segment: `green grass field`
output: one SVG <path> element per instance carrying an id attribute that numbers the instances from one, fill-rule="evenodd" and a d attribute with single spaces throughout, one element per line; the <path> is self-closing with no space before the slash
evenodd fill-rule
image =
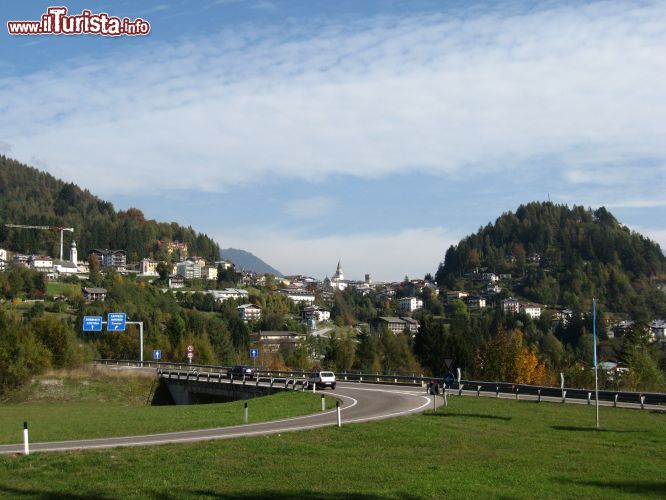
<path id="1" fill-rule="evenodd" d="M 0 444 L 21 443 L 23 422 L 28 420 L 32 442 L 134 435 L 227 426 L 243 423 L 244 401 L 238 401 L 229 403 L 183 406 L 150 406 L 146 401 L 155 378 L 142 376 L 129 376 L 125 373 L 114 374 L 108 371 L 83 371 L 72 374 L 56 374 L 36 380 L 3 402 L 0 413 Z M 321 410 L 320 396 L 298 391 L 288 391 L 268 397 L 249 399 L 249 419 L 251 423 L 314 413 Z M 328 397 L 326 405 L 330 408 L 335 406 L 334 398 Z"/>
<path id="2" fill-rule="evenodd" d="M 0 496 L 32 498 L 220 498 L 239 499 L 262 498 L 360 498 L 364 499 L 397 498 L 666 498 L 666 415 L 636 410 L 601 408 L 602 431 L 594 429 L 594 407 L 511 401 L 486 398 L 454 397 L 447 408 L 414 416 L 362 424 L 272 436 L 179 445 L 7 457 L 0 457 Z"/>

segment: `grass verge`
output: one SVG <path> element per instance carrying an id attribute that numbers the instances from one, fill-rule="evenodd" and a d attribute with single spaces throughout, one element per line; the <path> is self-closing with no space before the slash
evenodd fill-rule
<path id="1" fill-rule="evenodd" d="M 601 408 L 602 431 L 594 430 L 594 407 L 523 402 L 467 397 L 452 398 L 448 408 L 415 416 L 280 435 L 180 445 L 10 457 L 0 457 L 0 495 L 31 498 L 220 498 L 239 499 L 262 498 L 355 498 L 368 499 L 391 498 L 665 498 L 666 484 L 663 472 L 666 465 L 666 415 L 644 411 Z"/>

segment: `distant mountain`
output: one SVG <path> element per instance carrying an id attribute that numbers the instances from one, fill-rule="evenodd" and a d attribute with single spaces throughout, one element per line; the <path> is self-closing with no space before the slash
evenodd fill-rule
<path id="1" fill-rule="evenodd" d="M 264 274 L 271 274 L 282 278 L 282 273 L 251 253 L 240 249 L 229 248 L 221 250 L 222 258 L 232 261 L 237 268 Z"/>

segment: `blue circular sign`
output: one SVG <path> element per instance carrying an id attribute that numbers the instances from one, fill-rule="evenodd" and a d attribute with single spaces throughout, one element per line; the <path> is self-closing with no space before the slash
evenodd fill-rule
<path id="1" fill-rule="evenodd" d="M 445 376 L 444 378 L 444 382 L 447 387 L 449 387 L 453 384 L 454 380 L 454 376 L 452 372 L 448 372 Z"/>

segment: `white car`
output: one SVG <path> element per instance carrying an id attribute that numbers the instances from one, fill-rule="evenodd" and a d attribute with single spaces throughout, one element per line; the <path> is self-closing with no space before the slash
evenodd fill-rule
<path id="1" fill-rule="evenodd" d="M 334 373 L 330 371 L 321 371 L 309 377 L 308 382 L 308 386 L 314 385 L 317 389 L 323 389 L 327 387 L 331 387 L 331 389 L 335 389 L 336 385 L 336 378 Z"/>

